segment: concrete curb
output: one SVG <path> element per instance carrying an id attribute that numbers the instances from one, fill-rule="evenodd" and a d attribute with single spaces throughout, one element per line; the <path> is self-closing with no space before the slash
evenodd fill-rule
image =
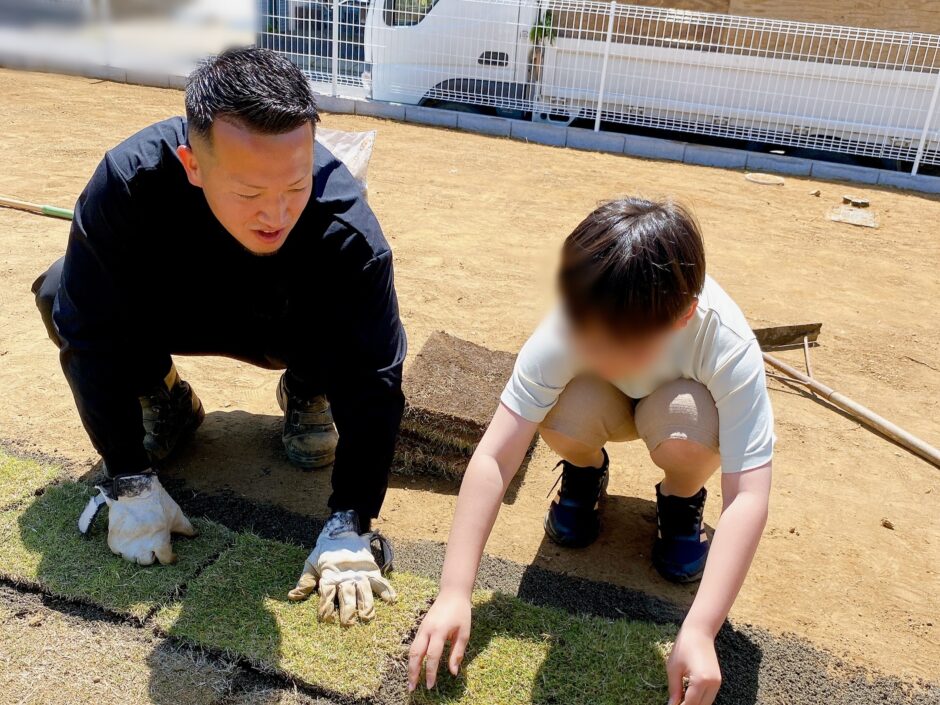
<path id="1" fill-rule="evenodd" d="M 405 121 L 419 124 L 442 127 L 452 128 L 456 129 L 458 125 L 459 112 L 421 106 L 414 106 L 408 105 L 405 109 Z"/>
<path id="2" fill-rule="evenodd" d="M 323 112 L 358 115 L 461 130 L 492 136 L 506 137 L 551 146 L 618 154 L 720 168 L 757 170 L 831 181 L 842 181 L 896 188 L 929 194 L 940 194 L 940 177 L 922 175 L 770 154 L 636 135 L 602 132 L 580 128 L 559 126 L 471 113 L 464 113 L 427 107 L 318 94 L 318 105 Z M 64 67 L 58 62 L 44 62 L 0 51 L 0 67 L 4 68 L 61 73 L 154 87 L 184 89 L 187 77 L 173 73 L 152 72 L 89 64 Z"/>
<path id="3" fill-rule="evenodd" d="M 745 167 L 748 155 L 747 151 L 729 148 L 706 145 L 688 143 L 685 148 L 683 159 L 683 163 L 730 169 L 740 169 Z"/>
<path id="4" fill-rule="evenodd" d="M 809 176 L 812 169 L 813 161 L 809 159 L 792 157 L 782 155 L 752 152 L 748 152 L 746 167 L 749 171 L 759 171 L 772 172 L 797 176 Z"/>

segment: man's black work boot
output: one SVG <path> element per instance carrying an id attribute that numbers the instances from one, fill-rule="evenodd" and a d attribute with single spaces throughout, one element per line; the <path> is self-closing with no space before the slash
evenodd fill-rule
<path id="1" fill-rule="evenodd" d="M 322 394 L 306 399 L 291 393 L 288 387 L 286 372 L 281 378 L 277 390 L 277 401 L 285 416 L 283 435 L 283 443 L 289 459 L 292 463 L 303 469 L 317 469 L 329 466 L 334 462 L 335 453 L 338 437 L 327 398 Z"/>
<path id="2" fill-rule="evenodd" d="M 202 403 L 187 382 L 181 380 L 173 364 L 165 379 L 146 395 L 139 398 L 142 409 L 143 424 L 145 432 L 144 447 L 153 461 L 163 461 L 177 450 L 181 442 L 188 439 L 204 420 L 205 414 Z"/>
<path id="3" fill-rule="evenodd" d="M 600 529 L 599 502 L 607 487 L 609 476 L 609 458 L 606 451 L 602 449 L 604 460 L 601 468 L 578 467 L 566 461 L 560 461 L 557 466 L 562 465 L 561 486 L 546 515 L 544 522 L 545 532 L 552 541 L 561 546 L 575 548 L 586 547 L 597 539 Z"/>
<path id="4" fill-rule="evenodd" d="M 704 487 L 693 497 L 685 498 L 674 496 L 664 496 L 661 492 L 661 484 L 656 484 L 657 504 L 657 537 L 653 546 L 652 559 L 653 565 L 662 576 L 671 582 L 686 583 L 699 580 L 703 573 L 708 554 L 709 544 L 704 530 L 703 513 L 707 493 Z"/>

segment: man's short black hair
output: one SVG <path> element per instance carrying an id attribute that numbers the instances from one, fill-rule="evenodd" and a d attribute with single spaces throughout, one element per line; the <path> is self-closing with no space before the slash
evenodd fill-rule
<path id="1" fill-rule="evenodd" d="M 212 126 L 217 119 L 226 119 L 261 134 L 281 134 L 295 129 L 307 123 L 314 124 L 319 120 L 314 94 L 304 74 L 286 58 L 270 50 L 252 47 L 228 50 L 198 66 L 189 77 L 185 97 L 186 112 L 189 132 L 209 139 Z"/>
<path id="2" fill-rule="evenodd" d="M 705 257 L 703 240 L 695 220 L 685 208 L 673 202 L 654 202 L 637 198 L 628 198 L 603 204 L 581 222 L 565 241 L 559 275 L 559 287 L 565 309 L 576 327 L 596 322 L 620 337 L 631 337 L 666 328 L 684 315 L 703 288 L 705 279 Z"/>

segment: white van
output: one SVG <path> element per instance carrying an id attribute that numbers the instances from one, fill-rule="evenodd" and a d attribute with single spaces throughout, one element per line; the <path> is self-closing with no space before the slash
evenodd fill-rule
<path id="1" fill-rule="evenodd" d="M 453 109 L 485 111 L 565 124 L 579 118 L 647 127 L 897 159 L 912 159 L 924 134 L 928 136 L 927 152 L 936 152 L 940 109 L 924 129 L 940 84 L 940 36 L 807 24 L 618 4 L 580 0 L 360 0 L 368 5 L 361 31 L 361 82 L 370 98 L 407 104 L 435 104 Z M 329 5 L 332 0 L 290 0 L 291 4 Z M 359 84 L 359 75 L 344 78 Z"/>

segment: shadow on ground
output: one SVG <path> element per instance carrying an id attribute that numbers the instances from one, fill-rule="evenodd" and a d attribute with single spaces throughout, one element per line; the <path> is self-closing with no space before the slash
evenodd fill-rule
<path id="1" fill-rule="evenodd" d="M 160 466 L 163 479 L 184 481 L 188 490 L 196 492 L 233 492 L 255 501 L 282 506 L 291 511 L 318 518 L 329 515 L 327 503 L 331 490 L 330 469 L 304 471 L 292 465 L 286 457 L 281 440 L 283 416 L 233 410 L 210 412 L 190 443 Z M 396 488 L 426 490 L 444 494 L 457 494 L 461 480 L 427 475 L 401 474 L 394 464 L 389 485 Z M 524 468 L 514 480 L 507 494 L 507 503 L 512 502 L 523 480 Z"/>

